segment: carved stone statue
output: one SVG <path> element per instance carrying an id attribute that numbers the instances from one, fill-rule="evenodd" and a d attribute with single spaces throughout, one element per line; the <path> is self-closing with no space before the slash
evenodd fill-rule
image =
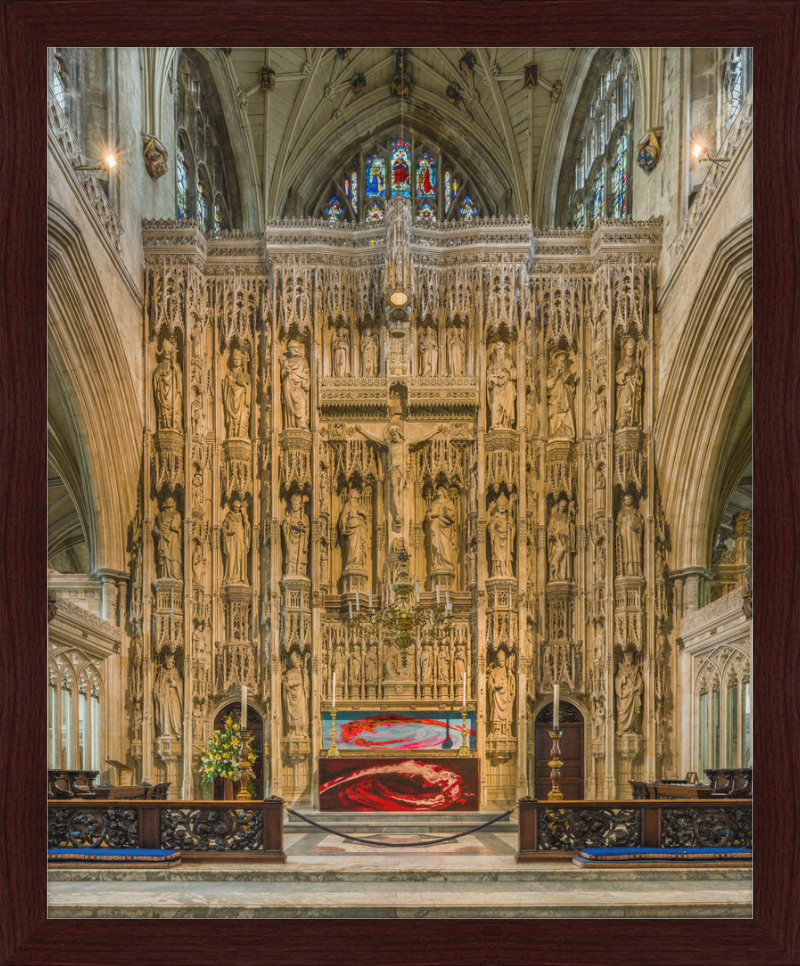
<path id="1" fill-rule="evenodd" d="M 377 686 L 378 672 L 378 666 L 377 651 L 374 646 L 369 648 L 365 656 L 365 682 L 368 688 Z"/>
<path id="2" fill-rule="evenodd" d="M 161 359 L 153 374 L 153 381 L 157 415 L 157 424 L 159 429 L 171 429 L 179 432 L 183 432 L 183 415 L 182 374 L 175 361 L 175 345 L 167 339 L 163 345 Z"/>
<path id="3" fill-rule="evenodd" d="M 616 528 L 617 552 L 621 566 L 620 574 L 626 576 L 642 576 L 642 539 L 644 528 L 643 517 L 634 504 L 633 495 L 626 494 L 623 499 L 623 505 L 616 518 Z"/>
<path id="4" fill-rule="evenodd" d="M 516 690 L 516 682 L 514 678 L 506 664 L 506 654 L 502 650 L 497 653 L 496 663 L 487 676 L 486 683 L 486 691 L 488 704 L 490 728 L 489 737 L 510 737 L 513 706 Z"/>
<path id="5" fill-rule="evenodd" d="M 565 349 L 553 353 L 547 379 L 549 433 L 550 439 L 567 439 L 574 440 L 576 435 L 574 410 L 575 376 L 571 364 L 570 355 Z"/>
<path id="6" fill-rule="evenodd" d="M 289 666 L 285 673 L 283 683 L 284 721 L 284 736 L 291 738 L 307 738 L 309 731 L 308 702 L 309 685 L 306 667 L 301 665 L 301 658 L 297 651 L 293 650 L 289 658 Z"/>
<path id="7" fill-rule="evenodd" d="M 449 329 L 447 338 L 448 352 L 448 376 L 459 376 L 463 375 L 464 369 L 464 340 L 462 331 L 459 326 L 454 326 Z"/>
<path id="8" fill-rule="evenodd" d="M 430 684 L 433 676 L 433 665 L 430 646 L 424 646 L 421 651 L 420 662 L 420 677 L 422 683 Z"/>
<path id="9" fill-rule="evenodd" d="M 426 514 L 425 520 L 428 526 L 432 573 L 445 571 L 449 573 L 455 573 L 455 550 L 454 543 L 456 514 L 454 504 L 448 495 L 447 488 L 443 486 L 439 486 L 436 491 L 436 497 L 432 502 Z"/>
<path id="10" fill-rule="evenodd" d="M 197 436 L 203 435 L 205 431 L 205 420 L 203 395 L 199 390 L 195 389 L 195 394 L 191 404 L 192 433 Z"/>
<path id="11" fill-rule="evenodd" d="M 377 337 L 372 333 L 371 327 L 367 327 L 364 331 L 361 338 L 361 365 L 362 376 L 371 378 L 377 376 L 378 372 L 379 349 Z"/>
<path id="12" fill-rule="evenodd" d="M 474 542 L 469 545 L 467 558 L 468 580 L 468 586 L 475 586 L 477 583 L 477 548 Z"/>
<path id="13" fill-rule="evenodd" d="M 577 548 L 577 537 L 575 521 L 571 513 L 566 499 L 561 499 L 551 510 L 548 521 L 547 528 L 549 580 L 554 581 L 567 581 L 573 578 L 573 555 Z"/>
<path id="14" fill-rule="evenodd" d="M 198 513 L 202 514 L 203 506 L 203 470 L 199 467 L 195 466 L 193 470 L 192 483 L 192 505 L 193 513 Z"/>
<path id="15" fill-rule="evenodd" d="M 320 467 L 320 471 L 319 488 L 320 492 L 319 497 L 319 508 L 320 516 L 325 517 L 330 517 L 330 493 L 329 470 L 328 464 L 323 460 Z"/>
<path id="16" fill-rule="evenodd" d="M 636 341 L 630 337 L 623 343 L 621 356 L 616 369 L 616 428 L 641 427 L 642 411 L 643 369 L 639 358 Z"/>
<path id="17" fill-rule="evenodd" d="M 606 506 L 606 488 L 605 469 L 602 465 L 598 465 L 595 470 L 595 494 L 594 511 L 604 511 Z"/>
<path id="18" fill-rule="evenodd" d="M 307 576 L 307 566 L 308 544 L 310 525 L 304 508 L 305 498 L 298 493 L 293 493 L 289 500 L 282 523 L 285 551 L 284 576 L 296 575 L 301 576 Z"/>
<path id="19" fill-rule="evenodd" d="M 477 497 L 478 491 L 478 470 L 477 459 L 470 464 L 469 480 L 468 503 L 468 512 L 471 514 L 477 512 L 478 506 L 478 501 Z"/>
<path id="20" fill-rule="evenodd" d="M 619 667 L 615 681 L 615 690 L 617 697 L 617 734 L 622 735 L 629 732 L 637 732 L 639 727 L 641 709 L 642 705 L 643 681 L 640 668 L 633 664 L 633 657 L 631 652 L 627 651 Z"/>
<path id="21" fill-rule="evenodd" d="M 227 439 L 249 439 L 250 395 L 250 380 L 243 367 L 243 358 L 240 350 L 235 349 L 231 352 L 230 361 L 230 368 L 223 380 L 222 391 Z"/>
<path id="22" fill-rule="evenodd" d="M 594 577 L 595 583 L 601 583 L 605 581 L 606 577 L 606 555 L 605 542 L 601 540 L 595 544 L 593 565 Z"/>
<path id="23" fill-rule="evenodd" d="M 350 375 L 350 342 L 349 335 L 346 328 L 342 327 L 338 331 L 333 337 L 331 343 L 333 363 L 333 374 L 338 377 L 346 377 Z"/>
<path id="24" fill-rule="evenodd" d="M 492 565 L 492 577 L 513 577 L 512 562 L 513 549 L 516 527 L 510 502 L 502 493 L 498 499 L 490 504 L 487 515 L 487 534 L 489 539 Z"/>
<path id="25" fill-rule="evenodd" d="M 464 644 L 459 644 L 456 648 L 453 663 L 453 679 L 455 688 L 459 693 L 463 688 L 463 676 L 467 669 L 466 649 Z M 465 695 L 461 695 L 463 700 Z"/>
<path id="26" fill-rule="evenodd" d="M 593 403 L 592 414 L 592 431 L 594 435 L 601 436 L 605 433 L 606 427 L 606 408 L 605 387 L 601 387 L 595 394 Z"/>
<path id="27" fill-rule="evenodd" d="M 367 548 L 369 533 L 369 519 L 367 509 L 361 502 L 361 490 L 352 486 L 349 491 L 338 521 L 338 527 L 342 542 L 344 562 L 343 572 L 365 570 L 367 566 Z"/>
<path id="28" fill-rule="evenodd" d="M 308 430 L 308 394 L 310 383 L 310 370 L 299 342 L 292 340 L 287 344 L 287 353 L 281 359 L 280 363 L 282 386 L 282 398 L 284 413 L 284 427 Z"/>
<path id="29" fill-rule="evenodd" d="M 156 540 L 158 557 L 158 574 L 159 578 L 183 579 L 182 549 L 182 519 L 173 497 L 167 497 L 164 501 L 162 510 L 156 513 L 155 519 L 154 534 Z"/>
<path id="30" fill-rule="evenodd" d="M 332 671 L 336 674 L 337 680 L 337 690 L 343 693 L 343 689 L 346 673 L 346 659 L 344 649 L 341 645 L 334 649 L 332 664 Z"/>
<path id="31" fill-rule="evenodd" d="M 351 691 L 351 696 L 356 697 L 358 692 L 361 681 L 361 661 L 359 652 L 353 652 L 350 657 L 349 664 L 349 680 Z"/>
<path id="32" fill-rule="evenodd" d="M 449 652 L 445 644 L 439 648 L 437 659 L 437 674 L 438 682 L 440 687 L 448 685 L 450 681 L 450 661 Z"/>
<path id="33" fill-rule="evenodd" d="M 193 545 L 192 558 L 192 577 L 194 584 L 202 588 L 205 582 L 205 566 L 206 562 L 204 546 L 201 541 L 195 541 Z"/>
<path id="34" fill-rule="evenodd" d="M 164 662 L 158 672 L 153 691 L 154 708 L 156 728 L 159 736 L 164 735 L 180 738 L 183 730 L 183 682 L 179 671 L 175 665 L 172 652 L 165 652 Z"/>
<path id="35" fill-rule="evenodd" d="M 507 353 L 507 348 L 504 342 L 497 342 L 494 347 L 491 364 L 488 366 L 486 383 L 489 406 L 489 429 L 513 428 L 516 420 L 515 406 L 516 394 L 516 368 Z"/>
<path id="36" fill-rule="evenodd" d="M 248 577 L 247 559 L 251 543 L 251 525 L 240 500 L 234 500 L 222 524 L 221 531 L 221 541 L 224 560 L 223 583 L 232 583 L 245 584 L 249 582 Z"/>
<path id="37" fill-rule="evenodd" d="M 435 331 L 431 326 L 427 326 L 420 338 L 420 376 L 434 376 L 438 374 L 438 356 L 439 352 L 438 343 L 438 339 Z"/>

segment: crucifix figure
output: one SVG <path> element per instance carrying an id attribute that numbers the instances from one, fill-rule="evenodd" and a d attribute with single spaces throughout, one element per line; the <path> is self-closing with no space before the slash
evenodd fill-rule
<path id="1" fill-rule="evenodd" d="M 406 481 L 407 446 L 421 443 L 444 431 L 444 426 L 440 425 L 428 432 L 407 435 L 403 421 L 399 416 L 395 414 L 386 425 L 381 435 L 368 432 L 358 425 L 354 426 L 354 430 L 386 451 L 389 486 L 389 508 L 393 530 L 402 531 Z"/>

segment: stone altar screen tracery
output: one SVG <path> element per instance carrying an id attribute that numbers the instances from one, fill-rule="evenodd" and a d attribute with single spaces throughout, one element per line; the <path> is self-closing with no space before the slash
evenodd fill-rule
<path id="1" fill-rule="evenodd" d="M 667 533 L 659 504 L 653 443 L 655 341 L 654 287 L 660 224 L 603 221 L 594 233 L 559 232 L 531 237 L 529 224 L 503 219 L 413 230 L 406 201 L 388 198 L 385 223 L 363 226 L 284 221 L 269 223 L 264 235 L 229 231 L 207 236 L 190 223 L 145 222 L 146 283 L 145 344 L 149 368 L 141 511 L 131 530 L 134 576 L 129 617 L 138 646 L 131 669 L 133 749 L 143 773 L 174 781 L 187 797 L 198 788 L 196 748 L 206 740 L 217 711 L 247 684 L 252 705 L 264 719 L 267 793 L 310 804 L 334 670 L 342 711 L 457 712 L 463 698 L 476 718 L 482 806 L 506 805 L 525 792 L 534 716 L 551 697 L 554 680 L 587 722 L 586 788 L 593 797 L 612 796 L 632 778 L 654 778 L 670 767 L 674 753 L 669 646 L 658 645 L 671 618 L 663 564 Z M 350 608 L 387 601 L 402 541 L 424 606 L 446 592 L 454 612 L 444 639 L 419 638 L 406 653 L 351 626 Z M 393 309 L 384 298 L 399 283 L 412 296 L 407 309 Z"/>

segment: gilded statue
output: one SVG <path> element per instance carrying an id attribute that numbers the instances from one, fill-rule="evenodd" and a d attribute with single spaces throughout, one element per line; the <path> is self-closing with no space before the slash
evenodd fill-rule
<path id="1" fill-rule="evenodd" d="M 251 542 L 251 525 L 241 501 L 237 499 L 232 504 L 222 524 L 221 531 L 221 542 L 224 561 L 223 576 L 223 583 L 233 583 L 244 584 L 248 583 L 247 575 L 248 571 L 247 560 Z"/>
<path id="2" fill-rule="evenodd" d="M 175 361 L 176 350 L 174 344 L 167 339 L 163 345 L 161 358 L 153 374 L 154 393 L 156 404 L 158 429 L 170 429 L 179 432 L 183 432 L 183 415 L 182 374 Z"/>
<path id="3" fill-rule="evenodd" d="M 486 381 L 489 409 L 489 429 L 513 428 L 516 420 L 515 407 L 517 370 L 508 354 L 506 344 L 502 341 L 495 344 L 492 354 L 492 362 L 488 368 Z"/>
<path id="4" fill-rule="evenodd" d="M 303 355 L 300 343 L 296 340 L 291 340 L 287 346 L 287 352 L 280 361 L 282 388 L 282 398 L 285 428 L 295 428 L 308 430 L 308 395 L 310 384 L 310 372 L 308 363 Z"/>
<path id="5" fill-rule="evenodd" d="M 238 439 L 249 440 L 250 394 L 250 380 L 243 366 L 243 357 L 240 349 L 233 349 L 230 358 L 230 368 L 223 380 L 222 391 L 227 439 Z"/>

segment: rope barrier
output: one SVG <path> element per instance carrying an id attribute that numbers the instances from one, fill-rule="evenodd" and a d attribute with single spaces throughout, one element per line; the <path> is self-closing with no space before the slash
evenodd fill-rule
<path id="1" fill-rule="evenodd" d="M 453 835 L 433 840 L 427 840 L 409 843 L 401 843 L 379 842 L 345 834 L 324 826 L 288 807 L 286 812 L 299 818 L 303 821 L 324 831 L 350 841 L 371 846 L 392 848 L 415 847 L 439 844 L 455 840 L 466 835 L 475 833 L 511 815 L 511 809 L 483 824 L 457 833 Z"/>

